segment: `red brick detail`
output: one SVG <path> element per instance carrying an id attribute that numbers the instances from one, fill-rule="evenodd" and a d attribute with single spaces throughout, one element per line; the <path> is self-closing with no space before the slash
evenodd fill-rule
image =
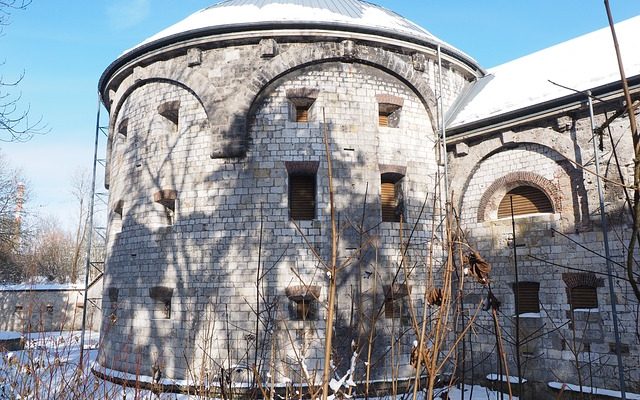
<path id="1" fill-rule="evenodd" d="M 286 169 L 289 174 L 315 174 L 317 171 L 319 165 L 319 161 L 286 161 L 285 163 Z"/>
<path id="2" fill-rule="evenodd" d="M 400 98 L 400 97 L 388 94 L 377 94 L 376 97 L 377 102 L 381 104 L 388 104 L 393 105 L 398 107 L 402 107 L 403 105 L 404 99 Z"/>
<path id="3" fill-rule="evenodd" d="M 169 200 L 176 200 L 177 198 L 177 191 L 169 189 L 164 189 L 154 193 L 154 202 L 161 202 Z"/>
<path id="4" fill-rule="evenodd" d="M 523 186 L 531 186 L 537 188 L 547 195 L 551 202 L 555 213 L 562 211 L 561 192 L 554 183 L 543 177 L 535 173 L 527 171 L 516 171 L 508 174 L 494 181 L 484 193 L 480 200 L 477 215 L 478 222 L 484 222 L 487 218 L 487 214 L 488 210 L 497 210 L 499 204 L 505 194 L 516 187 Z"/>
<path id="5" fill-rule="evenodd" d="M 395 165 L 379 164 L 379 170 L 381 175 L 386 174 L 393 174 L 403 176 L 407 175 L 406 174 L 406 166 Z"/>
<path id="6" fill-rule="evenodd" d="M 575 273 L 563 273 L 562 278 L 566 285 L 567 289 L 571 289 L 575 287 L 583 286 L 597 288 L 604 287 L 604 278 L 597 278 L 594 273 L 582 272 L 577 272 Z"/>

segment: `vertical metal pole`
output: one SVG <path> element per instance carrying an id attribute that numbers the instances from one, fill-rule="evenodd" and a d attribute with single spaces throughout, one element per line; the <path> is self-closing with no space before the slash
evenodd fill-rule
<path id="1" fill-rule="evenodd" d="M 509 195 L 512 227 L 513 246 L 515 287 L 515 301 L 516 305 L 515 322 L 516 329 L 515 336 L 516 362 L 520 395 L 522 394 L 522 373 L 520 353 L 521 342 L 520 339 L 520 317 L 519 278 L 519 271 L 517 249 L 516 229 L 513 205 L 513 196 Z M 510 377 L 506 378 L 510 380 Z"/>
<path id="2" fill-rule="evenodd" d="M 93 159 L 92 186 L 90 204 L 88 219 L 88 229 L 89 235 L 87 239 L 87 246 L 85 268 L 84 296 L 83 303 L 82 327 L 81 332 L 79 366 L 81 370 L 84 368 L 84 347 L 86 326 L 88 294 L 92 241 L 93 233 L 93 221 L 96 178 L 97 164 L 97 157 L 100 126 L 100 110 L 101 106 L 99 93 L 98 92 L 97 111 L 95 132 L 94 155 Z"/>
<path id="3" fill-rule="evenodd" d="M 439 106 L 439 113 L 440 115 L 439 122 L 441 134 L 440 136 L 441 144 L 441 156 L 443 160 L 444 171 L 445 205 L 449 204 L 449 194 L 448 165 L 447 150 L 446 148 L 447 142 L 443 99 L 443 76 L 442 71 L 441 48 L 439 44 L 437 48 L 439 79 L 439 96 L 438 100 Z"/>
<path id="4" fill-rule="evenodd" d="M 601 220 L 604 242 L 604 246 L 606 261 L 608 282 L 610 297 L 615 340 L 616 346 L 615 345 L 618 366 L 619 382 L 622 400 L 626 400 L 624 375 L 624 371 L 621 354 L 620 337 L 618 328 L 617 309 L 617 303 L 614 290 L 609 244 L 608 237 L 608 229 L 607 220 L 605 212 L 605 205 L 603 192 L 601 187 L 599 166 L 600 160 L 599 149 L 594 136 L 596 127 L 594 117 L 593 105 L 591 95 L 591 91 L 587 91 L 591 126 L 592 132 L 592 140 L 594 151 L 596 179 L 599 198 Z"/>

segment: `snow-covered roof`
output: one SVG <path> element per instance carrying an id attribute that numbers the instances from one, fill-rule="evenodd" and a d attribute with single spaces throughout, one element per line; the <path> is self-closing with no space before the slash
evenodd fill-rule
<path id="1" fill-rule="evenodd" d="M 0 292 L 5 291 L 62 291 L 83 290 L 85 285 L 79 284 L 69 284 L 47 283 L 22 283 L 18 284 L 14 284 L 0 285 Z"/>
<path id="2" fill-rule="evenodd" d="M 359 29 L 379 33 L 385 36 L 399 36 L 408 40 L 438 44 L 445 48 L 475 64 L 469 56 L 442 41 L 420 26 L 385 8 L 362 0 L 227 0 L 205 8 L 152 36 L 133 48 L 125 52 L 125 55 L 157 42 L 201 34 L 204 35 L 215 30 L 244 30 L 256 27 L 274 29 L 285 26 L 316 27 L 325 27 L 333 29 L 350 30 Z"/>
<path id="3" fill-rule="evenodd" d="M 569 90 L 550 83 L 549 81 L 580 91 L 596 88 L 621 80 L 610 29 L 607 27 L 489 69 L 487 75 L 476 83 L 477 89 L 471 92 L 467 101 L 450 120 L 449 127 L 455 128 L 565 97 L 574 93 Z M 640 53 L 637 49 L 637 41 L 640 36 L 640 15 L 616 24 L 616 31 L 623 56 L 623 61 L 627 77 L 640 74 Z"/>

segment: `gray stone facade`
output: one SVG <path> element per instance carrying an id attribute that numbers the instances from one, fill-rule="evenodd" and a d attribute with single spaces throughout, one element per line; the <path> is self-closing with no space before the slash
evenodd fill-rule
<path id="1" fill-rule="evenodd" d="M 520 281 L 536 286 L 539 312 L 523 315 L 520 319 L 522 376 L 534 384 L 557 381 L 615 388 L 616 356 L 595 176 L 589 116 L 583 100 L 527 115 L 492 123 L 450 127 L 446 155 L 441 154 L 440 122 L 455 113 L 474 93 L 485 73 L 467 58 L 439 44 L 357 30 L 290 28 L 230 31 L 186 35 L 159 45 L 146 44 L 113 63 L 101 79 L 101 94 L 110 116 L 107 178 L 110 215 L 103 301 L 102 344 L 98 360 L 102 367 L 137 375 L 161 368 L 164 377 L 203 383 L 227 369 L 246 378 L 254 364 L 263 379 L 307 385 L 323 368 L 328 286 L 326 262 L 331 258 L 331 214 L 327 156 L 331 159 L 338 238 L 339 273 L 333 360 L 339 374 L 348 369 L 353 343 L 361 350 L 372 336 L 372 381 L 406 380 L 416 374 L 409 361 L 416 330 L 410 315 L 427 316 L 424 291 L 433 274 L 443 272 L 444 166 L 448 165 L 449 189 L 465 240 L 492 264 L 491 289 L 502 303 L 500 314 L 511 375 L 515 375 L 515 261 Z M 612 140 L 604 134 L 602 164 L 614 274 L 621 278 L 630 225 L 618 169 L 626 182 L 632 182 L 632 147 L 626 119 L 611 123 Z M 614 279 L 625 371 L 629 390 L 640 391 L 640 351 L 637 334 L 637 302 L 623 278 Z M 485 311 L 478 313 L 471 334 L 472 348 L 459 362 L 456 374 L 477 379 L 498 371 L 492 317 Z M 553 211 L 516 217 L 514 239 L 511 218 L 498 218 L 499 205 L 509 191 L 520 186 L 534 187 L 546 196 Z M 313 219 L 291 220 L 293 176 L 313 177 Z M 469 280 L 465 287 L 465 316 L 475 316 L 489 289 Z M 594 289 L 598 308 L 571 310 L 569 295 L 576 286 Z M 402 222 L 383 221 L 383 184 L 392 183 Z M 620 107 L 619 92 L 612 91 L 596 109 L 596 124 L 601 124 Z M 363 377 L 365 352 L 361 351 L 357 373 Z M 329 143 L 328 155 L 323 138 L 326 133 Z M 442 372 L 454 372 L 451 362 Z M 615 144 L 619 159 L 610 150 Z"/>
<path id="2" fill-rule="evenodd" d="M 416 50 L 378 42 L 330 40 L 299 31 L 306 39 L 277 38 L 269 42 L 253 40 L 240 44 L 217 37 L 181 44 L 178 51 L 152 53 L 111 75 L 108 94 L 111 120 L 108 176 L 111 216 L 105 280 L 103 335 L 99 363 L 114 370 L 151 375 L 151 367 L 158 364 L 167 378 L 186 379 L 195 371 L 215 372 L 222 367 L 237 366 L 246 368 L 257 361 L 263 372 L 304 384 L 301 363 L 310 371 L 322 370 L 328 280 L 323 265 L 331 256 L 328 169 L 323 133 L 328 133 L 335 189 L 335 210 L 340 228 L 339 260 L 344 266 L 339 275 L 336 365 L 348 369 L 352 340 L 363 345 L 372 324 L 376 326 L 376 344 L 372 352 L 377 364 L 371 379 L 385 379 L 393 372 L 402 378 L 414 375 L 408 360 L 414 335 L 408 332 L 408 302 L 403 300 L 397 317 L 371 316 L 384 308 L 385 293 L 400 293 L 408 287 L 416 305 L 425 288 L 412 282 L 424 280 L 439 165 L 435 130 L 437 125 L 435 103 L 436 55 L 433 49 L 422 48 L 420 63 L 414 64 Z M 288 178 L 298 167 L 316 170 L 316 204 L 314 220 L 290 221 Z M 381 222 L 380 199 L 381 176 L 387 172 L 402 178 L 403 222 Z M 462 63 L 448 62 L 443 97 L 450 105 L 464 89 L 474 73 Z M 309 299 L 315 309 L 312 320 L 296 321 L 296 289 L 315 286 L 320 295 Z M 391 99 L 402 105 L 395 127 L 378 126 L 380 105 Z M 313 93 L 308 122 L 295 122 L 295 97 Z M 402 263 L 413 268 L 409 277 L 399 263 L 403 256 L 399 238 L 414 240 Z M 162 199 L 166 193 L 173 193 L 169 211 Z M 393 341 L 393 359 L 389 357 L 389 346 Z M 151 294 L 162 288 L 164 297 Z M 267 365 L 274 356 L 275 368 Z"/>

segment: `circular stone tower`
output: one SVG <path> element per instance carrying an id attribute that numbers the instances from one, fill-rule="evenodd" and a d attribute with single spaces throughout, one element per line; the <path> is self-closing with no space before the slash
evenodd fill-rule
<path id="1" fill-rule="evenodd" d="M 424 286 L 439 169 L 438 133 L 440 103 L 445 111 L 482 71 L 472 59 L 395 13 L 360 0 L 229 0 L 201 10 L 124 53 L 105 70 L 98 86 L 110 115 L 107 176 L 110 212 L 103 312 L 102 345 L 95 371 L 108 378 L 117 373 L 159 375 L 182 384 L 219 384 L 223 371 L 229 382 L 254 381 L 252 370 L 277 384 L 313 385 L 322 377 L 333 252 L 335 248 L 337 270 L 331 359 L 341 377 L 349 370 L 354 347 L 357 355 L 353 380 L 362 383 L 368 365 L 371 381 L 408 378 L 415 372 L 409 361 L 415 321 L 422 319 Z M 335 194 L 331 208 L 330 186 Z M 332 213 L 336 229 L 332 235 Z"/>

